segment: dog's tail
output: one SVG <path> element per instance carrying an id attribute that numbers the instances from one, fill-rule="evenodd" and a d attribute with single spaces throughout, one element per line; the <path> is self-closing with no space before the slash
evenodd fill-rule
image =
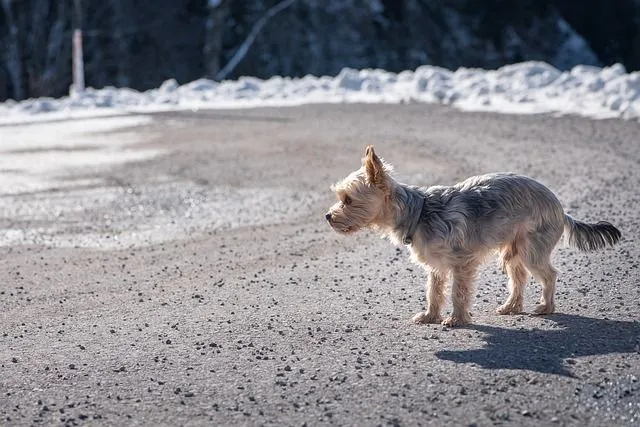
<path id="1" fill-rule="evenodd" d="M 576 248 L 581 251 L 590 251 L 605 248 L 607 245 L 612 246 L 617 243 L 621 236 L 620 230 L 610 223 L 606 221 L 600 221 L 594 224 L 582 222 L 574 219 L 565 213 L 564 220 L 564 224 L 565 232 L 568 237 L 568 241 L 569 245 Z"/>

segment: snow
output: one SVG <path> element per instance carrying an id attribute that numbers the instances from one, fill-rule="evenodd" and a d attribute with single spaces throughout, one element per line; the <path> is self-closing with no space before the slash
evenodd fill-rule
<path id="1" fill-rule="evenodd" d="M 463 68 L 453 71 L 434 66 L 425 66 L 397 73 L 376 69 L 357 70 L 345 68 L 335 77 L 309 75 L 301 78 L 275 77 L 265 80 L 244 76 L 237 80 L 218 82 L 202 79 L 182 85 L 173 80 L 168 80 L 157 89 L 141 92 L 125 88 L 88 89 L 82 93 L 58 99 L 42 98 L 0 104 L 0 125 L 5 124 L 105 116 L 157 111 L 193 109 L 247 108 L 265 106 L 289 106 L 313 103 L 386 103 L 419 102 L 444 104 L 466 111 L 485 111 L 512 114 L 536 114 L 540 113 L 573 114 L 595 118 L 640 119 L 640 72 L 627 73 L 622 65 L 618 64 L 608 67 L 578 66 L 563 72 L 544 62 L 529 61 L 505 66 L 495 70 Z M 573 41 L 566 46 L 569 50 L 579 48 L 579 42 Z"/>

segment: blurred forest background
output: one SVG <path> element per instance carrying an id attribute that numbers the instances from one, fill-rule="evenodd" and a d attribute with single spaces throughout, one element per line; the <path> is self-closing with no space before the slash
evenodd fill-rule
<path id="1" fill-rule="evenodd" d="M 272 76 L 335 75 L 344 67 L 384 69 L 398 71 L 429 64 L 455 69 L 461 66 L 491 68 L 525 60 L 542 60 L 564 70 L 577 64 L 608 65 L 619 62 L 629 70 L 640 70 L 640 0 L 288 0 L 284 3 L 280 0 L 0 0 L 0 100 L 68 94 L 72 76 L 72 32 L 77 22 L 82 25 L 86 86 L 98 88 L 106 86 L 127 87 L 143 90 L 156 87 L 170 77 L 184 83 L 203 77 L 214 78 L 248 75 L 264 78 Z M 225 76 L 221 72 L 256 26 L 261 28 L 239 63 Z M 279 4 L 282 10 L 275 14 L 272 8 Z"/>

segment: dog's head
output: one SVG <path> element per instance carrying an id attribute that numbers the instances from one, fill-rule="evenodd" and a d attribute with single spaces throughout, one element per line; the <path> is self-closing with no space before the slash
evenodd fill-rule
<path id="1" fill-rule="evenodd" d="M 342 180 L 331 187 L 339 200 L 330 208 L 324 217 L 335 231 L 346 234 L 355 232 L 362 228 L 377 225 L 385 215 L 385 206 L 389 201 L 391 187 L 390 166 L 377 156 L 372 145 L 368 145 L 365 151 L 365 155 L 362 159 L 362 166 Z"/>

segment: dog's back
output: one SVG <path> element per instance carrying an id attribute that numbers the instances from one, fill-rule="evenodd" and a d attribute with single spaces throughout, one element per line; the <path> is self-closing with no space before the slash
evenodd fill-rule
<path id="1" fill-rule="evenodd" d="M 434 238 L 446 239 L 450 241 L 452 247 L 467 248 L 472 251 L 497 248 L 506 242 L 514 239 L 518 232 L 538 233 L 546 236 L 538 236 L 556 243 L 562 234 L 564 227 L 564 215 L 562 205 L 555 195 L 544 185 L 528 177 L 511 173 L 494 173 L 469 178 L 455 185 L 447 187 L 441 186 L 430 187 L 425 190 L 425 204 L 421 221 L 426 232 L 434 235 L 426 236 L 428 241 Z"/>

